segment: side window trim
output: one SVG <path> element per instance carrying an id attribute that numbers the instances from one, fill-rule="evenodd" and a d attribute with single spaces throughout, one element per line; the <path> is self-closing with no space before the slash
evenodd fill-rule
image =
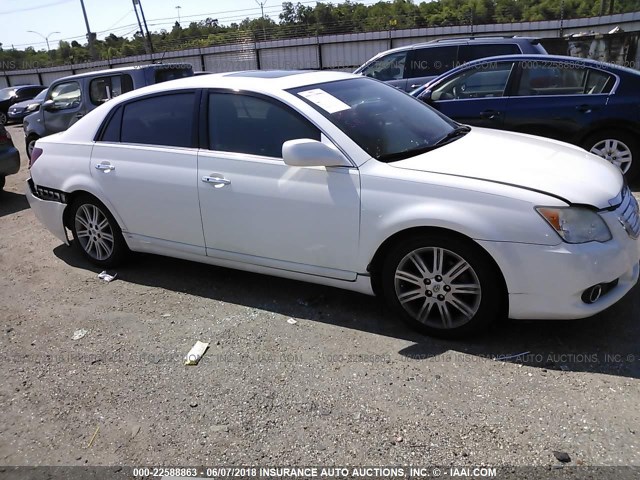
<path id="1" fill-rule="evenodd" d="M 191 133 L 191 145 L 188 147 L 172 146 L 168 145 L 142 144 L 126 143 L 128 145 L 136 145 L 155 148 L 175 148 L 198 149 L 200 144 L 200 132 L 201 128 L 195 128 L 201 122 L 197 121 L 201 118 L 201 96 L 204 97 L 201 89 L 187 89 L 183 90 L 177 90 L 166 92 L 159 92 L 134 98 L 121 103 L 114 107 L 104 119 L 94 139 L 96 142 L 101 141 L 110 122 L 119 114 L 119 129 L 118 142 L 122 144 L 122 123 L 124 112 L 126 106 L 140 101 L 158 97 L 163 97 L 171 95 L 186 94 L 194 94 L 194 109 L 192 118 Z"/>

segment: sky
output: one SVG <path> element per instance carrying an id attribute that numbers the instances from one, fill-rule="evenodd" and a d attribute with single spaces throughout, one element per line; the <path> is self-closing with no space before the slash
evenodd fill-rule
<path id="1" fill-rule="evenodd" d="M 76 40 L 80 43 L 86 43 L 86 27 L 82 13 L 81 0 L 0 0 L 0 41 L 5 49 L 14 46 L 17 50 L 31 46 L 37 50 L 46 50 L 46 43 L 42 36 L 48 36 L 52 48 L 58 45 L 59 40 Z M 187 27 L 189 22 L 202 20 L 208 17 L 217 18 L 222 25 L 238 22 L 247 17 L 255 18 L 260 16 L 261 10 L 258 1 L 263 2 L 265 15 L 278 21 L 282 0 L 213 0 L 141 0 L 150 31 L 157 31 L 163 28 L 170 30 L 180 14 L 182 27 Z M 132 0 L 84 0 L 91 31 L 98 34 L 99 39 L 112 32 L 120 36 L 129 36 L 138 29 L 136 17 L 133 9 Z M 294 0 L 307 5 L 315 5 L 316 1 Z M 368 0 L 360 2 L 369 4 L 374 2 Z M 39 34 L 29 32 L 31 29 Z"/>

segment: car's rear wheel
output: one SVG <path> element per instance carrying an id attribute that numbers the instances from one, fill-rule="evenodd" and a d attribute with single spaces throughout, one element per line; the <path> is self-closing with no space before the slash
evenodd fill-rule
<path id="1" fill-rule="evenodd" d="M 87 259 L 96 265 L 103 267 L 114 267 L 123 260 L 128 251 L 127 247 L 118 224 L 105 206 L 94 198 L 89 196 L 83 196 L 76 199 L 70 207 L 69 222 L 74 238 L 74 244 L 83 254 Z"/>
<path id="2" fill-rule="evenodd" d="M 31 158 L 33 150 L 37 141 L 39 138 L 36 136 L 31 136 L 27 138 L 26 143 L 26 148 L 29 160 Z"/>
<path id="3" fill-rule="evenodd" d="M 501 315 L 503 300 L 502 282 L 497 269 L 486 253 L 478 246 L 469 241 L 456 237 L 435 233 L 410 237 L 396 244 L 389 252 L 384 261 L 381 274 L 382 290 L 387 302 L 396 313 L 411 326 L 427 334 L 443 337 L 458 337 L 477 332 L 486 327 Z"/>
<path id="4" fill-rule="evenodd" d="M 640 152 L 636 139 L 624 132 L 608 130 L 594 134 L 587 139 L 584 146 L 589 152 L 599 156 L 607 160 L 614 165 L 618 167 L 629 181 L 635 179 L 638 173 L 640 166 Z"/>
<path id="5" fill-rule="evenodd" d="M 4 176 L 0 176 L 0 190 L 1 192 L 4 188 L 6 181 L 6 177 Z"/>
<path id="6" fill-rule="evenodd" d="M 0 125 L 5 125 L 7 122 L 7 116 L 4 112 L 0 112 Z"/>

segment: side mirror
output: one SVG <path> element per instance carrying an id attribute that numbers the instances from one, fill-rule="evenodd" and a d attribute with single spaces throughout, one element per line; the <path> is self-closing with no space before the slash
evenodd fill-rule
<path id="1" fill-rule="evenodd" d="M 432 90 L 428 89 L 419 94 L 418 98 L 422 101 L 428 104 L 432 104 L 433 103 L 432 94 Z"/>
<path id="2" fill-rule="evenodd" d="M 46 101 L 42 104 L 42 109 L 46 111 L 51 111 L 55 109 L 55 104 L 54 100 L 51 99 Z"/>
<path id="3" fill-rule="evenodd" d="M 284 161 L 286 165 L 303 167 L 307 166 L 323 166 L 327 167 L 344 166 L 351 166 L 348 160 L 338 151 L 316 140 L 308 139 L 297 139 L 284 142 L 282 152 Z"/>

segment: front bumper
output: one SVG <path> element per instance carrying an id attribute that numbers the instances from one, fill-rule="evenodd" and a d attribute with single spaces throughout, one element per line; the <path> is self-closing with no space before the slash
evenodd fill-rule
<path id="1" fill-rule="evenodd" d="M 20 168 L 20 155 L 17 149 L 12 146 L 8 150 L 0 152 L 0 176 L 5 176 L 14 174 L 18 172 Z"/>
<path id="2" fill-rule="evenodd" d="M 26 195 L 29 205 L 40 222 L 59 239 L 69 246 L 69 241 L 66 230 L 64 226 L 63 219 L 64 211 L 67 205 L 61 201 L 50 200 L 46 200 L 42 198 L 36 193 L 33 182 L 30 178 L 27 182 Z"/>
<path id="3" fill-rule="evenodd" d="M 7 115 L 8 119 L 12 121 L 21 121 L 28 115 L 34 112 L 28 112 L 25 110 L 19 111 L 15 111 L 9 110 L 8 114 Z"/>
<path id="4" fill-rule="evenodd" d="M 564 243 L 554 246 L 481 241 L 477 242 L 493 256 L 504 275 L 509 295 L 509 317 L 516 319 L 577 319 L 592 316 L 615 304 L 637 283 L 640 271 L 640 240 L 631 238 L 618 220 L 620 211 L 601 213 L 612 233 L 613 239 L 604 243 L 592 242 L 578 245 Z M 592 304 L 583 301 L 582 295 L 586 289 L 598 284 L 607 284 L 618 280 L 616 284 Z"/>

